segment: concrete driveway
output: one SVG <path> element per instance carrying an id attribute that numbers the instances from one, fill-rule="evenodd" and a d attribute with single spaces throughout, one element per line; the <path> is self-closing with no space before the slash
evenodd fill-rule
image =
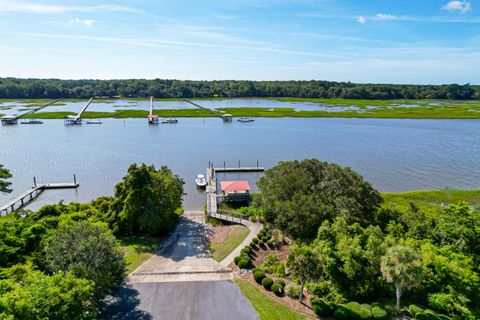
<path id="1" fill-rule="evenodd" d="M 232 270 L 224 266 L 212 259 L 208 250 L 205 234 L 205 217 L 203 212 L 186 212 L 177 227 L 174 242 L 153 256 L 133 272 L 127 279 L 127 284 L 119 291 L 108 299 L 107 307 L 102 312 L 104 319 L 147 319 L 210 320 L 214 319 L 249 320 L 259 319 L 257 314 L 247 299 L 233 281 Z"/>

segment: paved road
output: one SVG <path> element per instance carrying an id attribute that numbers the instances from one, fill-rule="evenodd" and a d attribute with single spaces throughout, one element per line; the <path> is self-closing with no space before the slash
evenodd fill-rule
<path id="1" fill-rule="evenodd" d="M 248 300 L 233 282 L 231 270 L 212 259 L 208 250 L 205 235 L 204 214 L 195 212 L 185 213 L 177 228 L 177 237 L 174 243 L 148 260 L 133 272 L 127 279 L 127 284 L 110 299 L 108 306 L 103 312 L 102 319 L 135 319 L 216 320 L 230 319 L 235 320 L 253 320 L 259 318 Z"/>

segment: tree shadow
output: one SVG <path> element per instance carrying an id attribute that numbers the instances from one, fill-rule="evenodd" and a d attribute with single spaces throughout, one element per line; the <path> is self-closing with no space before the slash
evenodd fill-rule
<path id="1" fill-rule="evenodd" d="M 131 320 L 152 320 L 153 318 L 150 314 L 140 309 L 139 310 L 140 301 L 138 297 L 139 292 L 129 285 L 125 285 L 120 289 L 113 292 L 104 299 L 101 304 L 98 320 L 118 320 L 122 319 Z"/>

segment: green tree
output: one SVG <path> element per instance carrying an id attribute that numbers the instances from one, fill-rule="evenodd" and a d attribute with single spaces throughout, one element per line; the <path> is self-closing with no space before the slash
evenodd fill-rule
<path id="1" fill-rule="evenodd" d="M 125 264 L 123 254 L 115 238 L 104 224 L 96 224 L 86 221 L 82 221 L 63 225 L 58 228 L 55 233 L 47 242 L 45 249 L 45 256 L 48 269 L 53 272 L 70 272 L 78 278 L 83 278 L 94 281 L 95 285 L 96 293 L 100 296 L 123 280 L 124 268 Z"/>
<path id="2" fill-rule="evenodd" d="M 396 288 L 396 305 L 397 311 L 400 311 L 400 307 L 401 297 L 404 289 L 407 289 L 419 285 L 422 277 L 422 257 L 413 248 L 397 245 L 397 246 L 389 248 L 386 255 L 381 258 L 381 271 L 383 276 L 388 283 L 394 283 Z"/>
<path id="3" fill-rule="evenodd" d="M 321 265 L 319 256 L 308 246 L 297 246 L 292 248 L 289 254 L 287 261 L 287 265 L 289 272 L 292 276 L 296 277 L 300 280 L 301 288 L 299 298 L 300 303 L 303 298 L 303 294 L 304 286 L 306 281 L 310 281 L 316 278 L 321 272 Z"/>
<path id="4" fill-rule="evenodd" d="M 10 193 L 12 190 L 8 187 L 12 184 L 9 182 L 5 181 L 5 179 L 8 179 L 12 177 L 12 176 L 8 169 L 6 169 L 1 163 L 0 165 L 0 192 L 5 193 Z"/>
<path id="5" fill-rule="evenodd" d="M 180 208 L 182 203 L 183 189 L 183 180 L 176 176 L 165 166 L 158 170 L 152 165 L 148 166 L 144 164 L 140 165 L 132 164 L 129 168 L 127 174 L 122 181 L 115 186 L 115 203 L 112 205 L 115 211 L 113 219 L 115 229 L 124 233 L 147 232 L 154 235 L 161 235 L 171 231 L 174 227 L 177 221 L 176 209 Z"/>
<path id="6" fill-rule="evenodd" d="M 296 240 L 309 241 L 314 239 L 323 221 L 332 220 L 338 216 L 344 217 L 348 223 L 358 222 L 366 226 L 375 219 L 376 212 L 383 200 L 378 192 L 361 176 L 349 168 L 343 168 L 338 165 L 320 161 L 315 159 L 301 161 L 281 162 L 276 166 L 266 171 L 264 176 L 259 180 L 258 185 L 261 192 L 260 196 L 255 198 L 256 206 L 263 208 L 265 219 L 287 233 Z"/>
<path id="7" fill-rule="evenodd" d="M 76 320 L 83 320 L 96 319 L 97 311 L 96 301 L 94 297 L 94 285 L 93 281 L 75 278 L 71 273 L 58 272 L 51 276 L 48 276 L 39 271 L 35 270 L 31 265 L 18 265 L 9 269 L 3 269 L 0 275 L 0 319 L 61 320 L 67 319 Z"/>

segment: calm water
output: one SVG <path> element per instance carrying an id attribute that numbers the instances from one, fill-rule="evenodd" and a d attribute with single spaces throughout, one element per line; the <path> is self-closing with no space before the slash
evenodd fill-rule
<path id="1" fill-rule="evenodd" d="M 461 188 L 470 189 L 480 188 L 480 121 L 468 120 L 393 120 L 371 119 L 337 119 L 257 118 L 254 123 L 238 123 L 224 124 L 220 119 L 182 118 L 177 125 L 148 126 L 145 119 L 105 119 L 103 125 L 64 126 L 63 120 L 48 120 L 42 125 L 0 126 L 0 162 L 6 165 L 14 175 L 13 182 L 14 193 L 10 195 L 0 195 L 0 203 L 31 187 L 33 175 L 40 182 L 54 182 L 70 180 L 75 172 L 82 186 L 77 190 L 45 191 L 30 208 L 34 209 L 43 204 L 61 201 L 87 201 L 102 195 L 110 195 L 116 182 L 120 180 L 131 163 L 152 163 L 158 166 L 167 165 L 186 181 L 184 205 L 188 209 L 201 209 L 205 201 L 205 194 L 195 188 L 194 179 L 198 173 L 205 173 L 209 160 L 221 167 L 224 160 L 231 165 L 236 165 L 239 159 L 242 165 L 255 165 L 257 159 L 262 166 L 271 167 L 281 160 L 300 159 L 313 157 L 353 167 L 381 191 L 403 191 L 413 189 Z M 259 175 L 253 174 L 245 177 L 253 185 Z M 237 179 L 245 176 L 224 176 L 220 179 Z"/>

